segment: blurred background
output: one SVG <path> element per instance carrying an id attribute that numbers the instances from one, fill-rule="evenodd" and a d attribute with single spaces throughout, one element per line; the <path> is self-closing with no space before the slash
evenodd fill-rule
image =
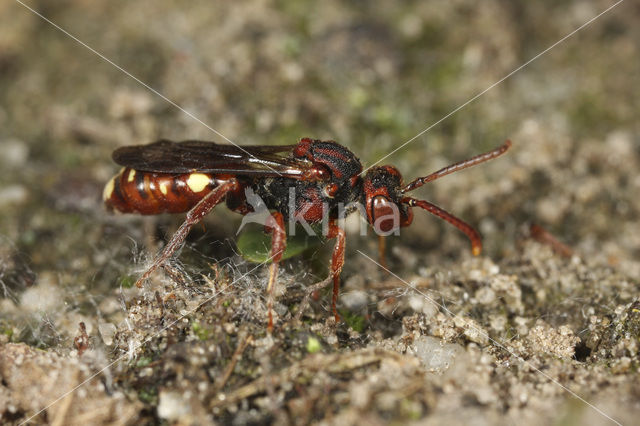
<path id="1" fill-rule="evenodd" d="M 336 140 L 356 153 L 367 167 L 455 110 L 610 6 L 614 1 L 403 1 L 399 2 L 252 0 L 234 2 L 116 1 L 64 0 L 25 3 L 237 144 L 294 144 L 302 137 Z M 640 45 L 640 4 L 627 0 L 418 137 L 383 162 L 397 166 L 407 181 L 512 140 L 515 146 L 504 157 L 427 185 L 415 193 L 475 225 L 484 236 L 485 253 L 496 262 L 513 255 L 532 222 L 539 225 L 593 264 L 614 268 L 636 282 L 640 279 L 640 174 Z M 87 316 L 130 275 L 140 257 L 154 249 L 153 236 L 163 237 L 180 223 L 182 217 L 163 216 L 149 222 L 135 216 L 110 216 L 100 202 L 103 185 L 118 169 L 109 156 L 116 147 L 160 139 L 204 139 L 226 144 L 225 140 L 17 2 L 0 2 L 0 276 L 1 320 L 7 330 L 17 326 L 8 313 L 17 313 L 24 291 L 34 285 L 50 282 L 52 299 Z M 456 264 L 470 256 L 468 240 L 454 228 L 418 210 L 411 230 L 390 242 L 390 267 L 400 273 L 414 273 L 423 266 Z M 208 261 L 234 256 L 233 236 L 241 217 L 217 209 L 189 239 L 189 246 Z M 353 251 L 358 247 L 374 257 L 376 238 L 348 237 L 345 277 L 359 274 L 365 261 Z M 32 343 L 67 341 L 78 325 L 76 316 L 51 326 L 49 338 L 22 336 Z M 47 329 L 41 318 L 32 320 L 31 328 Z"/>

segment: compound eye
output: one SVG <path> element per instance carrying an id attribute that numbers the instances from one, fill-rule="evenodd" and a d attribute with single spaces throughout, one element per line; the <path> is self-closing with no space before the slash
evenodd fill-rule
<path id="1" fill-rule="evenodd" d="M 371 216 L 373 221 L 372 225 L 377 233 L 386 234 L 400 227 L 400 212 L 398 206 L 383 195 L 376 195 L 372 201 L 372 212 Z"/>

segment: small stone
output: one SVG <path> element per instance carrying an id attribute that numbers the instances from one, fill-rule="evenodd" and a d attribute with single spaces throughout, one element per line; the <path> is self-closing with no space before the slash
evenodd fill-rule
<path id="1" fill-rule="evenodd" d="M 474 393 L 479 403 L 484 404 L 488 404 L 496 402 L 498 399 L 498 397 L 493 389 L 490 385 L 486 384 L 487 385 L 482 385 L 475 388 Z"/>
<path id="2" fill-rule="evenodd" d="M 490 318 L 490 326 L 493 330 L 498 331 L 504 331 L 507 324 L 507 319 L 505 316 L 501 315 L 491 315 Z"/>
<path id="3" fill-rule="evenodd" d="M 487 287 L 482 287 L 484 288 L 480 288 L 475 294 L 475 297 L 479 304 L 487 305 L 493 303 L 495 300 L 495 293 L 492 289 Z"/>
<path id="4" fill-rule="evenodd" d="M 408 303 L 411 309 L 415 312 L 424 314 L 424 319 L 428 319 L 434 316 L 438 311 L 438 306 L 431 300 L 421 295 L 413 295 L 408 298 Z"/>
<path id="5" fill-rule="evenodd" d="M 138 90 L 134 91 L 124 90 L 117 90 L 113 95 L 111 104 L 109 106 L 109 112 L 112 117 L 120 119 L 121 118 L 129 117 L 146 114 L 150 111 L 154 104 L 153 98 L 143 91 Z"/>
<path id="6" fill-rule="evenodd" d="M 351 402 L 354 407 L 361 408 L 365 409 L 370 402 L 371 396 L 371 385 L 365 381 L 361 383 L 355 383 L 350 387 Z"/>
<path id="7" fill-rule="evenodd" d="M 549 353 L 561 358 L 569 358 L 573 357 L 576 345 L 580 340 L 569 327 L 562 325 L 557 330 L 539 319 L 526 337 L 529 342 L 531 347 L 538 352 Z"/>
<path id="8" fill-rule="evenodd" d="M 28 199 L 28 190 L 24 186 L 17 184 L 8 185 L 1 189 L 0 190 L 0 208 L 8 205 L 19 205 L 25 203 Z"/>
<path id="9" fill-rule="evenodd" d="M 1 140 L 0 143 L 0 161 L 1 161 L 8 166 L 15 168 L 19 168 L 25 164 L 28 158 L 29 150 L 25 143 L 17 139 Z"/>
<path id="10" fill-rule="evenodd" d="M 63 304 L 62 294 L 60 288 L 56 285 L 54 276 L 43 272 L 38 279 L 37 285 L 29 288 L 22 294 L 20 304 L 24 310 L 34 313 L 44 313 L 44 314 L 57 312 Z"/>
<path id="11" fill-rule="evenodd" d="M 399 28 L 402 35 L 408 39 L 415 39 L 419 37 L 422 33 L 423 29 L 423 19 L 416 14 L 408 14 L 401 19 Z"/>
<path id="12" fill-rule="evenodd" d="M 294 82 L 300 81 L 304 76 L 304 70 L 298 63 L 294 62 L 288 62 L 281 65 L 281 70 L 284 78 L 289 81 Z"/>
<path id="13" fill-rule="evenodd" d="M 487 344 L 489 338 L 487 332 L 482 329 L 478 327 L 474 326 L 475 327 L 469 327 L 465 329 L 464 334 L 471 342 L 477 343 L 483 345 Z"/>
<path id="14" fill-rule="evenodd" d="M 100 323 L 98 326 L 98 330 L 101 337 L 105 345 L 110 346 L 113 344 L 113 339 L 117 329 L 115 325 L 111 323 Z"/>
<path id="15" fill-rule="evenodd" d="M 416 357 L 418 357 L 424 366 L 431 371 L 439 373 L 448 369 L 453 363 L 456 356 L 464 351 L 462 347 L 456 344 L 451 344 L 443 343 L 442 340 L 429 336 L 421 336 L 417 338 L 412 346 L 412 349 Z"/>
<path id="16" fill-rule="evenodd" d="M 366 307 L 368 300 L 368 294 L 361 290 L 355 290 L 346 292 L 339 297 L 342 303 L 348 310 L 353 311 L 359 311 Z"/>
<path id="17" fill-rule="evenodd" d="M 163 419 L 166 419 L 170 421 L 177 420 L 190 414 L 190 405 L 183 399 L 183 395 L 181 393 L 169 391 L 161 391 L 159 395 L 159 401 L 157 409 L 158 416 Z"/>
<path id="18" fill-rule="evenodd" d="M 631 358 L 627 357 L 622 357 L 618 360 L 613 362 L 611 366 L 611 372 L 614 374 L 623 374 L 629 371 L 632 365 L 631 360 Z"/>

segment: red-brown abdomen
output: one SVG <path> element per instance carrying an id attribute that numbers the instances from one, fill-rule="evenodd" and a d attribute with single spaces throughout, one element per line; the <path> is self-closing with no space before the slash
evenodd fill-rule
<path id="1" fill-rule="evenodd" d="M 224 179 L 206 173 L 168 174 L 138 171 L 130 168 L 124 168 L 106 184 L 103 194 L 103 198 L 107 208 L 124 213 L 136 213 L 146 215 L 164 213 L 181 213 L 189 210 Z"/>

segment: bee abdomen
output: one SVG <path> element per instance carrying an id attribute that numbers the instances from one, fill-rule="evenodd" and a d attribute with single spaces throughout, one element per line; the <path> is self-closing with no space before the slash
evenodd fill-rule
<path id="1" fill-rule="evenodd" d="M 136 213 L 145 215 L 163 213 L 179 213 L 188 211 L 209 192 L 219 184 L 218 180 L 212 175 L 198 172 L 183 174 L 168 174 L 148 172 L 143 172 L 129 168 L 124 168 L 107 183 L 103 192 L 103 199 L 107 208 L 124 213 Z"/>

